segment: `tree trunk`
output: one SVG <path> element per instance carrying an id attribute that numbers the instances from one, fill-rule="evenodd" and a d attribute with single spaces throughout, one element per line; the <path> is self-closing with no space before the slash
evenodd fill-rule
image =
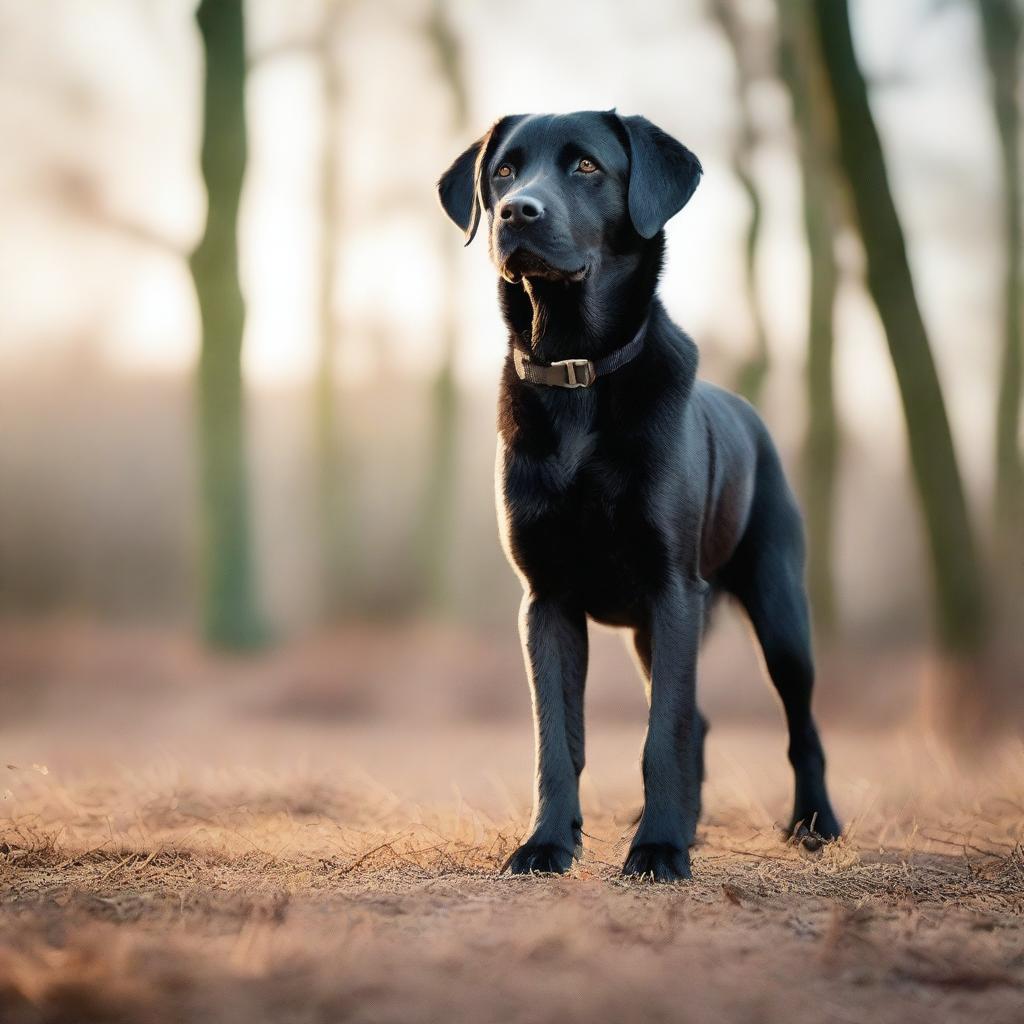
<path id="1" fill-rule="evenodd" d="M 814 0 L 815 23 L 836 113 L 840 160 L 849 186 L 867 260 L 867 283 L 884 327 L 902 401 L 913 474 L 926 527 L 934 578 L 938 641 L 946 654 L 970 663 L 983 649 L 987 624 L 981 572 L 942 393 L 912 279 L 903 233 L 890 189 L 878 132 L 870 109 L 866 85 L 856 59 L 850 27 L 847 0 Z"/>
<path id="2" fill-rule="evenodd" d="M 446 244 L 442 251 L 447 281 L 445 307 L 442 317 L 443 352 L 440 367 L 432 387 L 432 424 L 425 491 L 422 503 L 422 515 L 417 547 L 422 595 L 431 609 L 438 611 L 447 607 L 451 597 L 448 574 L 457 480 L 458 396 L 454 367 L 456 329 L 454 324 L 455 258 L 456 252 L 452 246 Z"/>
<path id="3" fill-rule="evenodd" d="M 759 403 L 769 366 L 769 357 L 765 324 L 757 287 L 756 261 L 762 222 L 762 204 L 753 176 L 753 158 L 756 142 L 754 120 L 749 103 L 749 92 L 753 77 L 742 31 L 732 0 L 713 0 L 712 11 L 733 51 L 737 77 L 736 97 L 740 116 L 739 129 L 732 150 L 731 167 L 747 197 L 749 212 L 744 249 L 745 289 L 752 327 L 752 343 L 750 351 L 737 370 L 736 389 L 754 405 Z"/>
<path id="4" fill-rule="evenodd" d="M 319 341 L 314 400 L 314 438 L 316 458 L 317 516 L 320 544 L 323 609 L 328 616 L 336 616 L 343 606 L 350 567 L 353 526 L 348 496 L 350 484 L 337 409 L 336 364 L 338 326 L 334 304 L 338 265 L 340 206 L 338 184 L 339 122 L 342 86 L 335 61 L 335 45 L 342 9 L 340 0 L 328 0 L 328 9 L 319 55 L 323 80 L 324 107 L 321 176 L 321 197 L 318 323 Z"/>
<path id="5" fill-rule="evenodd" d="M 809 546 L 808 582 L 816 629 L 827 642 L 834 637 L 837 617 L 834 580 L 832 572 L 835 494 L 839 448 L 839 428 L 833 393 L 834 307 L 839 274 L 833 246 L 838 220 L 834 162 L 835 124 L 830 104 L 822 101 L 828 90 L 821 55 L 809 23 L 808 0 L 779 0 L 779 64 L 782 78 L 789 92 L 798 139 L 798 152 L 802 177 L 804 227 L 808 249 L 810 280 L 807 375 L 808 425 L 804 444 L 803 489 L 807 517 Z"/>
<path id="6" fill-rule="evenodd" d="M 204 236 L 190 260 L 203 328 L 198 373 L 199 453 L 201 479 L 203 624 L 208 641 L 218 646 L 247 647 L 262 640 L 264 631 L 256 603 L 248 503 L 241 365 L 244 306 L 238 275 L 237 236 L 238 207 L 246 161 L 244 20 L 241 0 L 202 0 L 196 16 L 206 59 L 201 167 L 208 194 L 208 213 Z"/>
<path id="7" fill-rule="evenodd" d="M 442 357 L 433 388 L 431 449 L 428 461 L 428 473 L 417 552 L 421 570 L 421 584 L 428 605 L 435 609 L 444 608 L 450 597 L 447 576 L 449 563 L 457 477 L 457 450 L 459 400 L 454 370 L 457 347 L 457 249 L 445 234 L 442 255 L 445 277 L 443 306 L 441 318 Z M 464 133 L 467 120 L 467 99 L 460 63 L 459 44 L 448 19 L 445 0 L 435 0 L 425 29 L 453 103 L 453 128 L 458 136 Z"/>
<path id="8" fill-rule="evenodd" d="M 995 525 L 996 553 L 1001 563 L 1019 568 L 1024 554 L 1024 470 L 1018 441 L 1020 425 L 1022 388 L 1022 259 L 1020 124 L 1018 93 L 1020 85 L 1020 49 L 1024 17 L 1015 0 L 978 0 L 984 45 L 989 70 L 994 114 L 999 137 L 1003 192 L 1003 216 L 1005 257 L 1001 362 L 995 428 Z"/>

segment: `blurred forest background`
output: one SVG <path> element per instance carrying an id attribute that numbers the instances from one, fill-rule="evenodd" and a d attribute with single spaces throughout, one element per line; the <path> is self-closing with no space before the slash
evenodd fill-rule
<path id="1" fill-rule="evenodd" d="M 809 521 L 811 586 L 826 705 L 878 722 L 917 713 L 937 695 L 962 731 L 996 720 L 1019 723 L 1024 657 L 1024 484 L 1022 480 L 1021 5 L 1015 0 L 664 0 L 498 4 L 454 0 L 181 0 L 0 0 L 0 614 L 8 640 L 73 620 L 113 633 L 147 630 L 200 637 L 214 649 L 327 651 L 317 679 L 357 704 L 376 688 L 463 685 L 479 708 L 525 707 L 514 624 L 519 588 L 498 547 L 493 500 L 494 404 L 505 339 L 484 244 L 466 248 L 435 202 L 434 181 L 453 158 L 502 113 L 615 107 L 650 118 L 699 154 L 706 174 L 692 204 L 670 224 L 663 301 L 701 347 L 703 377 L 741 390 L 760 407 L 783 452 Z M 737 715 L 772 703 L 749 687 L 754 661 L 742 631 L 726 615 L 702 686 Z M 608 676 L 623 669 L 607 645 L 594 651 Z M 376 652 L 366 672 L 353 671 L 368 645 Z"/>

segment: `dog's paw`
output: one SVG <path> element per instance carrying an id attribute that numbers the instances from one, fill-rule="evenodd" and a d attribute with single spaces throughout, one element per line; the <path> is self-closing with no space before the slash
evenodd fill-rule
<path id="1" fill-rule="evenodd" d="M 678 848 L 667 843 L 644 843 L 634 847 L 629 853 L 622 871 L 623 876 L 644 880 L 660 882 L 672 882 L 691 879 L 689 854 L 687 850 Z"/>
<path id="2" fill-rule="evenodd" d="M 828 811 L 823 813 L 816 812 L 805 816 L 794 816 L 786 833 L 786 840 L 809 851 L 817 851 L 827 843 L 838 838 L 842 832 L 842 827 L 832 812 Z"/>
<path id="3" fill-rule="evenodd" d="M 516 875 L 529 874 L 563 874 L 569 871 L 572 866 L 574 855 L 573 850 L 565 848 L 554 843 L 534 843 L 528 842 L 517 849 L 504 865 L 503 872 Z"/>

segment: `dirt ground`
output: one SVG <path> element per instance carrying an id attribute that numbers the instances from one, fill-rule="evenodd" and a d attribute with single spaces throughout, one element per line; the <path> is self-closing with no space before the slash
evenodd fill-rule
<path id="1" fill-rule="evenodd" d="M 5 1024 L 400 1021 L 657 1021 L 1018 1022 L 1024 1017 L 1024 749 L 1019 741 L 992 742 L 980 761 L 965 766 L 909 725 L 856 732 L 825 724 L 833 793 L 848 836 L 817 855 L 785 846 L 775 828 L 788 809 L 789 783 L 782 726 L 714 722 L 709 743 L 709 777 L 693 882 L 661 887 L 617 878 L 639 801 L 642 712 L 591 720 L 583 792 L 587 853 L 570 877 L 510 879 L 498 872 L 528 822 L 532 739 L 525 700 L 521 715 L 431 713 L 429 698 L 404 717 L 368 713 L 346 693 L 316 696 L 314 658 L 308 651 L 250 661 L 211 660 L 180 639 L 144 634 L 112 638 L 86 629 L 43 630 L 0 626 L 0 784 L 6 815 L 0 838 L 0 1023 Z"/>

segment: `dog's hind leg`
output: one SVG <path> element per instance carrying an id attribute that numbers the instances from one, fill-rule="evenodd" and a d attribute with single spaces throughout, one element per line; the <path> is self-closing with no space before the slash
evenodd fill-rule
<path id="1" fill-rule="evenodd" d="M 801 520 L 773 450 L 762 455 L 754 504 L 748 529 L 725 573 L 729 588 L 746 610 L 761 648 L 768 675 L 781 699 L 789 732 L 788 756 L 795 776 L 794 807 L 788 830 L 801 836 L 808 847 L 839 836 L 842 829 L 831 807 L 825 780 L 825 756 L 811 709 L 814 674 L 809 610 L 803 578 L 804 548 Z"/>
<path id="2" fill-rule="evenodd" d="M 582 818 L 578 793 L 580 774 L 584 766 L 584 729 L 583 702 L 588 646 L 586 619 L 582 610 L 571 608 L 558 601 L 525 595 L 520 614 L 520 631 L 531 689 L 535 728 L 536 760 L 534 805 L 530 836 L 508 859 L 504 869 L 516 874 L 568 871 L 581 846 Z"/>

